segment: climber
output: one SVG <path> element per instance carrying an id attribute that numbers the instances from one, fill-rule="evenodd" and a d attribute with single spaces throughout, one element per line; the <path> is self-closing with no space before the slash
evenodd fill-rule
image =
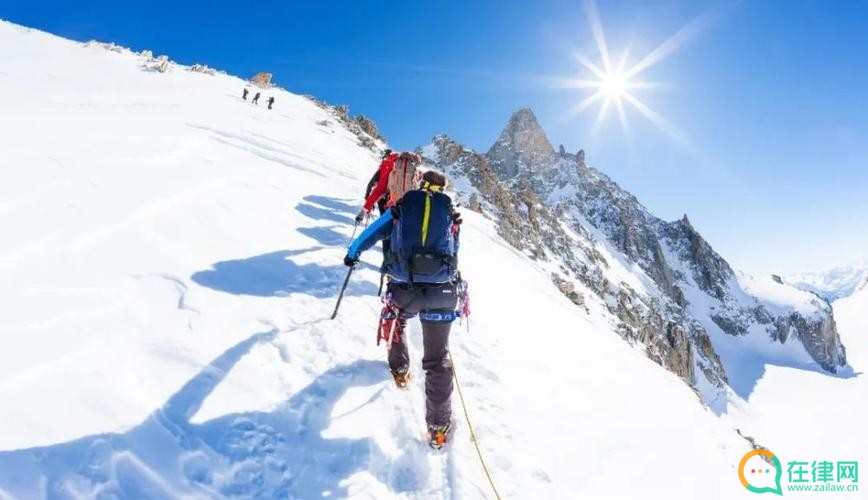
<path id="1" fill-rule="evenodd" d="M 272 96 L 270 96 L 267 101 L 267 107 L 270 111 L 271 110 L 274 102 L 275 102 L 275 98 Z"/>
<path id="2" fill-rule="evenodd" d="M 258 105 L 258 101 L 260 97 L 260 92 L 256 92 L 251 102 Z"/>
<path id="3" fill-rule="evenodd" d="M 246 101 L 247 99 L 248 93 L 249 95 L 249 90 L 246 88 L 243 89 L 242 99 Z"/>
<path id="4" fill-rule="evenodd" d="M 421 162 L 421 158 L 414 153 L 406 152 L 399 154 L 390 151 L 385 155 L 375 175 L 377 179 L 372 189 L 367 193 L 366 202 L 355 218 L 356 222 L 360 222 L 369 215 L 373 207 L 382 197 L 385 201 L 385 208 L 390 207 L 401 198 L 405 192 L 412 188 L 417 180 L 415 171 Z"/>
<path id="5" fill-rule="evenodd" d="M 375 175 L 376 180 L 372 188 L 371 184 L 374 180 L 369 181 L 365 204 L 355 218 L 357 224 L 369 217 L 374 203 L 377 203 L 381 214 L 399 200 L 407 190 L 411 189 L 418 180 L 416 170 L 421 161 L 420 157 L 414 153 L 404 152 L 399 155 L 387 149 L 383 159 Z M 382 241 L 382 247 L 384 259 L 381 268 L 380 284 L 378 294 L 381 294 L 386 273 L 387 258 L 390 252 L 390 238 L 386 237 Z"/>
<path id="6" fill-rule="evenodd" d="M 370 197 L 371 193 L 378 182 L 383 164 L 392 153 L 393 150 L 386 148 L 381 159 L 381 163 L 373 175 L 366 187 L 364 198 L 366 200 Z M 379 215 L 382 215 L 385 210 L 386 201 L 385 197 L 381 197 L 376 203 L 378 208 Z M 358 219 L 359 223 L 362 219 Z"/>
<path id="7" fill-rule="evenodd" d="M 423 175 L 419 188 L 408 192 L 375 221 L 349 246 L 344 262 L 349 268 L 356 265 L 362 252 L 370 248 L 379 240 L 390 238 L 401 245 L 392 248 L 385 264 L 386 270 L 390 277 L 378 332 L 378 342 L 385 340 L 388 346 L 388 363 L 397 387 L 407 387 L 410 361 L 405 335 L 407 320 L 418 314 L 421 321 L 424 351 L 422 365 L 425 372 L 426 416 L 430 446 L 440 449 L 448 439 L 451 423 L 452 366 L 448 353 L 448 338 L 461 291 L 466 289 L 457 269 L 458 238 L 461 219 L 448 196 L 442 192 L 447 182 L 442 173 L 430 170 Z"/>

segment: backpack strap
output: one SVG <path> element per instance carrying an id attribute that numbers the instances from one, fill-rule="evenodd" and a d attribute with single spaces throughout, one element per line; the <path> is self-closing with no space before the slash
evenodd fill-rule
<path id="1" fill-rule="evenodd" d="M 423 215 L 421 231 L 421 242 L 423 246 L 426 244 L 428 233 L 430 219 L 431 207 L 431 200 L 432 196 L 429 191 L 425 191 L 426 196 L 425 198 Z"/>

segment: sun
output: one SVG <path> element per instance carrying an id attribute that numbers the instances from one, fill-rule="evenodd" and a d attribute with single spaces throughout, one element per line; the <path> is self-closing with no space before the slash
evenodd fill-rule
<path id="1" fill-rule="evenodd" d="M 599 55 L 599 61 L 593 61 L 582 53 L 575 53 L 576 59 L 585 71 L 573 78 L 555 78 L 556 87 L 589 90 L 591 95 L 586 95 L 569 110 L 571 117 L 583 112 L 599 103 L 599 109 L 594 127 L 595 132 L 600 127 L 610 109 L 614 108 L 624 131 L 630 133 L 627 115 L 627 107 L 636 111 L 674 139 L 680 142 L 684 142 L 684 136 L 680 130 L 651 108 L 637 95 L 638 91 L 652 90 L 662 86 L 658 83 L 641 79 L 641 74 L 673 53 L 689 38 L 701 31 L 711 21 L 711 16 L 702 16 L 687 24 L 636 62 L 630 63 L 630 45 L 624 49 L 616 61 L 611 57 L 596 4 L 591 0 L 586 0 L 585 8 L 591 30 Z"/>
<path id="2" fill-rule="evenodd" d="M 628 78 L 622 72 L 616 72 L 604 75 L 604 77 L 599 80 L 598 85 L 599 90 L 602 91 L 604 98 L 611 100 L 620 100 L 628 90 L 629 84 Z"/>

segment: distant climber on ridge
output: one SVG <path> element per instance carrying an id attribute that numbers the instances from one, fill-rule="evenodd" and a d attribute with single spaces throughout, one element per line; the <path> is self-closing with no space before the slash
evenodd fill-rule
<path id="1" fill-rule="evenodd" d="M 242 95 L 242 99 L 246 101 L 247 99 L 248 93 L 249 95 L 249 91 L 246 87 L 245 89 L 244 87 Z"/>
<path id="2" fill-rule="evenodd" d="M 275 102 L 275 98 L 272 96 L 270 96 L 267 100 L 267 109 L 271 110 L 274 102 Z"/>
<path id="3" fill-rule="evenodd" d="M 442 173 L 431 170 L 425 173 L 418 189 L 408 191 L 349 246 L 343 263 L 353 268 L 363 252 L 380 240 L 389 238 L 397 244 L 391 247 L 384 266 L 391 279 L 384 297 L 377 342 L 385 340 L 388 346 L 388 363 L 397 387 L 407 387 L 410 361 L 405 335 L 406 321 L 418 314 L 421 321 L 424 351 L 422 365 L 425 372 L 426 416 L 430 446 L 440 449 L 447 441 L 451 427 L 451 401 L 453 370 L 448 350 L 448 339 L 452 323 L 458 314 L 459 297 L 465 305 L 466 284 L 459 277 L 457 256 L 461 219 L 450 198 L 442 192 L 446 185 L 446 179 Z"/>
<path id="4" fill-rule="evenodd" d="M 256 92 L 251 102 L 258 105 L 258 101 L 260 97 L 260 92 Z"/>

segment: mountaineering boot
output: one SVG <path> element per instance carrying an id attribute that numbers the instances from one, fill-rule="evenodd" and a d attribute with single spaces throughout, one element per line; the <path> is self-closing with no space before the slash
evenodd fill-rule
<path id="1" fill-rule="evenodd" d="M 441 425 L 428 425 L 428 431 L 429 445 L 435 449 L 441 449 L 447 442 L 451 432 L 451 422 Z"/>
<path id="2" fill-rule="evenodd" d="M 397 386 L 402 389 L 408 387 L 409 376 L 409 372 L 407 367 L 403 367 L 396 370 L 391 370 L 394 379 Z"/>

